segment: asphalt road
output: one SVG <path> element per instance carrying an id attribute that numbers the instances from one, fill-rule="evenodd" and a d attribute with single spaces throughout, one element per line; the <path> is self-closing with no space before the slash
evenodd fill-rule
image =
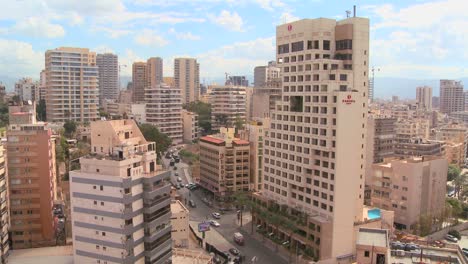
<path id="1" fill-rule="evenodd" d="M 268 248 L 260 241 L 258 241 L 251 237 L 248 233 L 241 231 L 238 223 L 236 211 L 232 210 L 227 212 L 221 216 L 221 219 L 215 219 L 221 224 L 216 229 L 220 234 L 233 244 L 237 244 L 233 240 L 233 234 L 240 231 L 244 235 L 245 241 L 245 246 L 236 246 L 241 252 L 241 254 L 246 256 L 246 261 L 243 263 L 251 263 L 251 259 L 256 255 L 257 259 L 256 264 L 285 264 L 288 262 L 280 257 L 273 251 Z M 186 205 L 191 198 L 196 204 L 196 208 L 187 207 L 190 211 L 190 220 L 197 221 L 201 221 L 214 218 L 210 215 L 214 212 L 218 212 L 216 209 L 209 207 L 202 201 L 203 196 L 203 191 L 199 189 L 191 191 L 186 188 L 181 188 L 178 192 L 182 198 L 182 202 L 186 203 Z M 188 168 L 188 165 L 181 162 L 176 164 L 177 170 L 173 170 L 173 166 L 169 168 L 169 160 L 163 158 L 163 161 L 172 172 L 171 181 L 175 183 L 178 176 L 182 178 L 182 182 L 185 186 L 189 181 L 185 173 L 184 168 Z M 180 175 L 175 177 L 175 171 Z M 251 222 L 243 224 L 250 226 Z"/>

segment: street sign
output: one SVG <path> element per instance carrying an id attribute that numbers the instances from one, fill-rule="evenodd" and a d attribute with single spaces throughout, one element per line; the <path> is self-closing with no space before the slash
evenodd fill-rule
<path id="1" fill-rule="evenodd" d="M 198 226 L 198 230 L 199 232 L 203 232 L 210 231 L 210 223 L 206 222 L 201 222 L 203 223 L 199 223 Z"/>

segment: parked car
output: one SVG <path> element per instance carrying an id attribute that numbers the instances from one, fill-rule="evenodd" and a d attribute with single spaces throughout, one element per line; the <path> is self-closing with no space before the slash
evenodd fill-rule
<path id="1" fill-rule="evenodd" d="M 411 243 L 409 243 L 405 245 L 405 251 L 420 251 L 420 247 L 418 245 Z"/>
<path id="2" fill-rule="evenodd" d="M 179 173 L 177 172 L 175 172 L 175 176 L 179 176 Z"/>
<path id="3" fill-rule="evenodd" d="M 178 182 L 182 182 L 182 181 L 181 177 L 178 177 L 177 180 Z"/>
<path id="4" fill-rule="evenodd" d="M 447 234 L 445 237 L 446 240 L 450 242 L 454 242 L 454 243 L 458 242 L 458 239 L 455 237 L 451 235 Z"/>
<path id="5" fill-rule="evenodd" d="M 238 232 L 237 232 L 235 233 L 234 234 L 234 240 L 237 244 L 242 245 L 244 245 L 244 238 L 242 234 Z"/>
<path id="6" fill-rule="evenodd" d="M 218 222 L 215 220 L 211 220 L 209 221 L 210 225 L 211 225 L 215 227 L 219 227 L 220 226 L 219 222 Z"/>
<path id="7" fill-rule="evenodd" d="M 231 248 L 230 247 L 229 252 L 235 256 L 236 256 L 240 254 L 240 251 L 237 249 L 235 248 Z"/>
<path id="8" fill-rule="evenodd" d="M 213 215 L 212 216 L 216 219 L 220 219 L 221 217 L 221 215 L 219 213 L 215 212 L 211 214 Z"/>
<path id="9" fill-rule="evenodd" d="M 180 187 L 181 189 L 180 184 L 176 184 L 176 189 L 180 189 Z"/>
<path id="10" fill-rule="evenodd" d="M 193 208 L 197 207 L 196 206 L 195 202 L 193 200 L 189 200 L 189 205 Z"/>

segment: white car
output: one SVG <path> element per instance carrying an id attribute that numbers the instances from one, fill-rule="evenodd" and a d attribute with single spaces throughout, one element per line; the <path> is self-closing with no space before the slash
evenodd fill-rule
<path id="1" fill-rule="evenodd" d="M 220 219 L 221 217 L 221 215 L 219 213 L 215 212 L 211 214 L 213 215 L 212 216 L 216 219 Z"/>
<path id="2" fill-rule="evenodd" d="M 219 227 L 220 226 L 219 222 L 218 222 L 215 220 L 211 220 L 209 221 L 210 225 L 211 225 L 215 227 Z"/>
<path id="3" fill-rule="evenodd" d="M 445 237 L 446 240 L 452 242 L 456 242 L 454 243 L 458 242 L 458 239 L 455 237 L 451 235 L 447 234 Z"/>

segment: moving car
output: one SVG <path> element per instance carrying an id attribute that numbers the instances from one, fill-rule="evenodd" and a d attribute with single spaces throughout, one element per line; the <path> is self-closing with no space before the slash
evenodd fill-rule
<path id="1" fill-rule="evenodd" d="M 212 216 L 216 219 L 220 219 L 221 217 L 221 215 L 219 213 L 215 212 L 211 214 L 213 215 Z"/>
<path id="2" fill-rule="evenodd" d="M 215 227 L 219 227 L 220 226 L 219 222 L 218 222 L 215 220 L 211 220 L 209 221 L 210 225 L 211 225 Z"/>
<path id="3" fill-rule="evenodd" d="M 242 234 L 238 232 L 237 232 L 235 233 L 234 234 L 234 240 L 237 244 L 242 245 L 244 245 L 244 238 Z"/>
<path id="4" fill-rule="evenodd" d="M 446 240 L 452 242 L 456 242 L 454 243 L 458 242 L 458 239 L 455 237 L 451 235 L 447 234 L 445 237 Z"/>
<path id="5" fill-rule="evenodd" d="M 238 249 L 234 248 L 230 248 L 229 251 L 231 253 L 235 256 L 239 255 L 240 253 L 240 251 Z"/>

